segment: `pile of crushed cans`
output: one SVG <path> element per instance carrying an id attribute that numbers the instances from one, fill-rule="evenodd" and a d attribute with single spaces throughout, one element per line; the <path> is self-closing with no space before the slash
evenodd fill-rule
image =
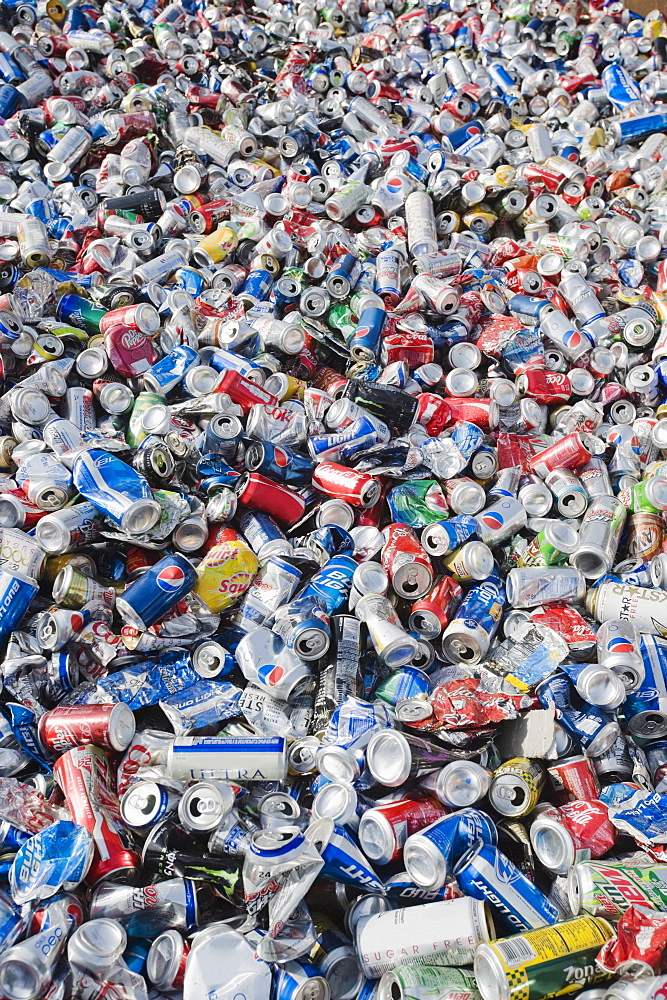
<path id="1" fill-rule="evenodd" d="M 667 13 L 639 16 L 616 0 L 77 0 L 7 0 L 0 8 L 0 1000 L 532 1000 L 578 994 L 584 1000 L 663 1000 L 667 995 Z"/>

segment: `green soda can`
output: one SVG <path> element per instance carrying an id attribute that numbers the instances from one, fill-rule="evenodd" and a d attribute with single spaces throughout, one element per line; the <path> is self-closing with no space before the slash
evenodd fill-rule
<path id="1" fill-rule="evenodd" d="M 384 973 L 379 983 L 377 1000 L 437 1000 L 481 1000 L 474 976 L 466 970 L 452 967 L 441 967 L 422 965 L 399 966 L 396 970 Z"/>
<path id="2" fill-rule="evenodd" d="M 57 319 L 67 323 L 71 322 L 81 327 L 91 335 L 99 333 L 101 320 L 106 315 L 108 310 L 96 305 L 86 298 L 73 294 L 66 294 L 61 296 L 57 303 L 56 312 Z"/>
<path id="3" fill-rule="evenodd" d="M 132 448 L 137 448 L 148 435 L 149 432 L 142 427 L 142 418 L 144 413 L 153 405 L 166 403 L 166 398 L 158 393 L 143 391 L 137 395 L 130 417 L 126 437 L 128 445 Z"/>
<path id="4" fill-rule="evenodd" d="M 613 976 L 597 967 L 596 959 L 602 945 L 614 935 L 614 928 L 606 920 L 589 915 L 477 946 L 474 959 L 474 971 L 479 992 L 484 1000 L 540 1000 L 574 993 L 600 982 L 609 980 Z"/>
<path id="5" fill-rule="evenodd" d="M 339 331 L 342 335 L 347 344 L 355 332 L 357 325 L 354 320 L 352 312 L 348 305 L 342 303 L 338 303 L 329 310 L 327 318 L 328 323 L 330 327 Z"/>
<path id="6" fill-rule="evenodd" d="M 554 521 L 544 526 L 528 545 L 525 550 L 520 556 L 517 563 L 518 567 L 533 566 L 546 566 L 561 565 L 565 563 L 570 555 L 578 546 L 578 533 L 574 527 L 566 522 Z"/>
<path id="7" fill-rule="evenodd" d="M 633 513 L 647 512 L 652 513 L 658 513 L 667 508 L 667 478 L 662 475 L 655 475 L 631 486 L 632 509 Z"/>
<path id="8" fill-rule="evenodd" d="M 632 905 L 643 905 L 660 910 L 667 910 L 667 867 L 658 865 L 637 867 L 614 861 L 587 862 L 579 863 L 571 868 L 568 877 L 568 895 L 572 913 L 585 913 L 617 919 Z"/>

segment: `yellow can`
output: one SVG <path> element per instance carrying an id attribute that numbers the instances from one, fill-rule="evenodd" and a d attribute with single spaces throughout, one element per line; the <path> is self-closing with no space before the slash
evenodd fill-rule
<path id="1" fill-rule="evenodd" d="M 196 263 L 200 266 L 209 266 L 222 262 L 238 247 L 238 237 L 235 231 L 227 225 L 223 225 L 207 235 L 199 242 L 192 255 Z"/>
<path id="2" fill-rule="evenodd" d="M 197 568 L 198 579 L 192 591 L 214 612 L 221 612 L 235 603 L 245 592 L 259 569 L 259 561 L 247 544 L 233 529 L 224 529 L 221 540 L 209 550 Z"/>

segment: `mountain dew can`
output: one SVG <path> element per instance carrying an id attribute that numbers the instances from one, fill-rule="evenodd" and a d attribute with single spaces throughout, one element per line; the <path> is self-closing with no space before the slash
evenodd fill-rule
<path id="1" fill-rule="evenodd" d="M 449 967 L 442 967 L 419 965 L 407 965 L 384 973 L 379 984 L 377 1000 L 447 1000 L 481 1000 L 474 976 L 467 970 Z"/>
<path id="2" fill-rule="evenodd" d="M 578 992 L 595 984 L 611 979 L 612 975 L 597 967 L 596 959 L 602 945 L 614 935 L 614 928 L 606 920 L 590 916 L 583 916 L 547 927 L 478 945 L 474 959 L 474 974 L 483 1000 L 542 1000 Z"/>
<path id="3" fill-rule="evenodd" d="M 568 877 L 568 895 L 572 913 L 585 913 L 617 919 L 632 905 L 641 905 L 660 910 L 667 910 L 667 867 L 661 865 L 633 866 L 614 861 L 582 862 L 571 868 Z"/>

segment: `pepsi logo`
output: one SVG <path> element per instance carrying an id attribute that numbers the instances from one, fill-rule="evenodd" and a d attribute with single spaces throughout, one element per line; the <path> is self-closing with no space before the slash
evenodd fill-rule
<path id="1" fill-rule="evenodd" d="M 634 647 L 632 643 L 623 637 L 615 637 L 608 641 L 607 647 L 610 652 L 631 653 L 634 651 Z"/>
<path id="2" fill-rule="evenodd" d="M 570 349 L 576 349 L 582 344 L 582 337 L 578 330 L 572 330 L 566 332 L 563 336 L 563 342 L 564 346 Z"/>
<path id="3" fill-rule="evenodd" d="M 355 333 L 355 337 L 359 338 L 363 338 L 367 337 L 370 331 L 370 327 L 366 326 L 358 327 Z"/>
<path id="4" fill-rule="evenodd" d="M 403 183 L 401 178 L 397 177 L 393 177 L 386 180 L 386 186 L 389 192 L 395 194 L 400 193 L 403 188 Z"/>
<path id="5" fill-rule="evenodd" d="M 182 588 L 185 582 L 185 572 L 178 566 L 168 566 L 161 570 L 156 577 L 156 585 L 164 592 L 170 594 L 174 594 Z"/>
<path id="6" fill-rule="evenodd" d="M 286 467 L 289 463 L 289 457 L 285 450 L 281 448 L 277 447 L 274 450 L 274 459 L 275 463 L 278 467 L 282 468 Z"/>
<path id="7" fill-rule="evenodd" d="M 504 519 L 500 513 L 494 510 L 485 513 L 480 516 L 480 518 L 485 525 L 492 530 L 498 530 L 504 525 Z"/>
<path id="8" fill-rule="evenodd" d="M 257 674 L 260 681 L 267 686 L 274 687 L 283 679 L 285 672 L 283 667 L 277 664 L 264 664 L 258 668 Z"/>

